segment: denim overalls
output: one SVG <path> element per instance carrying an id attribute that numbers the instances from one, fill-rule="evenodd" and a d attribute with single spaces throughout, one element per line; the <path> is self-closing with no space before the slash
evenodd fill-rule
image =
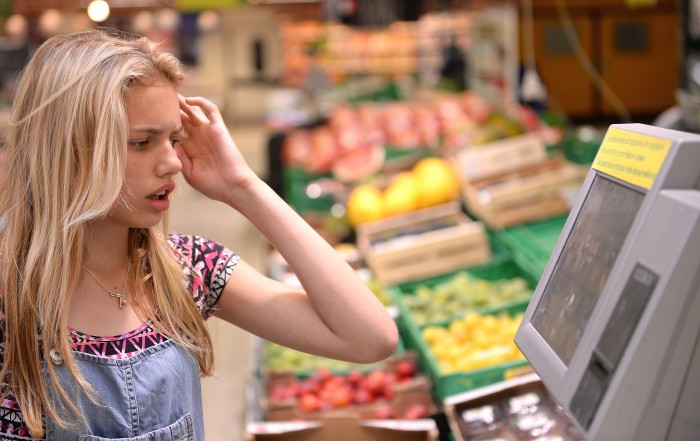
<path id="1" fill-rule="evenodd" d="M 47 418 L 46 427 L 47 441 L 103 441 L 108 440 L 131 441 L 204 441 L 204 435 L 199 367 L 195 357 L 170 339 L 128 358 L 118 359 L 98 357 L 90 354 L 74 352 L 73 356 L 81 373 L 99 395 L 102 405 L 94 403 L 82 393 L 77 404 L 85 418 L 77 428 L 62 429 Z M 61 382 L 69 396 L 75 396 L 76 387 L 62 361 L 52 353 L 50 362 L 54 363 Z"/>

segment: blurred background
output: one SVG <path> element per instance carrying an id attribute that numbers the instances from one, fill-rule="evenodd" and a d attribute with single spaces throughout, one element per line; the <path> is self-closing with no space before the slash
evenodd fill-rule
<path id="1" fill-rule="evenodd" d="M 219 106 L 235 140 L 254 169 L 352 263 L 388 306 L 409 315 L 401 296 L 414 288 L 402 285 L 467 268 L 517 264 L 508 276 L 525 273 L 530 289 L 536 283 L 563 224 L 571 200 L 610 123 L 637 122 L 694 132 L 700 131 L 700 2 L 691 0 L 109 0 L 0 0 L 0 143 L 8 118 L 15 82 L 32 50 L 52 35 L 105 26 L 150 37 L 184 62 L 188 73 L 182 93 L 207 97 Z M 206 428 L 210 440 L 255 438 L 248 424 L 265 420 L 270 414 L 270 370 L 295 371 L 291 363 L 275 364 L 268 344 L 214 318 L 210 323 L 217 350 L 216 376 L 204 380 Z M 262 271 L 289 284 L 297 281 L 257 231 L 235 212 L 198 194 L 182 181 L 170 215 L 170 228 L 210 237 L 227 245 Z M 479 223 L 486 251 L 450 260 L 438 252 L 443 246 L 423 234 L 462 222 L 462 214 Z M 379 249 L 369 245 L 400 236 L 421 237 L 423 248 L 405 251 L 405 258 L 432 255 L 418 270 L 395 263 L 386 267 Z M 423 342 L 405 340 L 403 350 L 418 352 L 415 366 L 424 370 L 434 386 L 447 374 L 434 371 Z M 440 419 L 443 396 L 434 396 L 424 415 L 435 417 L 442 440 L 453 430 Z M 392 310 L 401 326 L 402 337 L 420 327 Z M 518 211 L 488 205 L 498 197 L 518 201 Z M 491 184 L 511 180 L 512 194 L 489 193 Z M 468 249 L 472 235 L 461 232 L 450 238 Z M 300 378 L 326 364 L 296 366 Z M 428 225 L 401 217 L 419 211 Z M 303 415 L 290 413 L 280 418 L 298 421 Z M 396 175 L 414 173 L 395 186 Z M 540 179 L 536 185 L 523 180 L 535 174 Z M 438 321 L 448 321 L 443 310 Z"/>

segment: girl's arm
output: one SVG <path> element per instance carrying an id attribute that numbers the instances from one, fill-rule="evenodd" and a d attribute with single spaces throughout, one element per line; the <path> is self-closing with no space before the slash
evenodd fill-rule
<path id="1" fill-rule="evenodd" d="M 396 326 L 384 307 L 350 267 L 323 238 L 319 235 L 263 181 L 248 166 L 231 138 L 216 106 L 203 98 L 181 98 L 183 124 L 188 136 L 176 149 L 183 164 L 183 174 L 190 185 L 210 198 L 226 203 L 250 220 L 286 260 L 301 282 L 304 290 L 297 289 L 266 277 L 241 260 L 225 287 L 215 315 L 265 339 L 306 352 L 354 362 L 375 362 L 393 354 L 398 341 Z"/>

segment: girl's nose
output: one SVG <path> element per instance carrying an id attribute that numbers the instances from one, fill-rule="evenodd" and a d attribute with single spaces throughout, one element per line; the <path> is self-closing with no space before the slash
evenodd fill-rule
<path id="1" fill-rule="evenodd" d="M 168 140 L 166 144 L 163 147 L 161 157 L 157 167 L 157 174 L 160 176 L 173 175 L 178 173 L 181 171 L 182 165 L 171 142 Z"/>

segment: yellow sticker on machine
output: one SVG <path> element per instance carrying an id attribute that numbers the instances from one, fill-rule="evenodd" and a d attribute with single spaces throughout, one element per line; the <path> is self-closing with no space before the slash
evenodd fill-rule
<path id="1" fill-rule="evenodd" d="M 612 127 L 608 130 L 591 168 L 593 168 L 613 176 L 637 186 L 648 189 L 651 187 L 673 141 L 632 132 Z"/>

